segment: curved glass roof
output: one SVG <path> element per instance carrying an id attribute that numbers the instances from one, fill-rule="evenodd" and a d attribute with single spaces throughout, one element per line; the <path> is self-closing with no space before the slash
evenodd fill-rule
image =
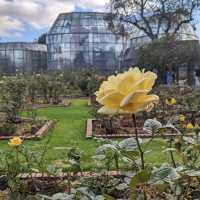
<path id="1" fill-rule="evenodd" d="M 72 33 L 77 32 L 81 33 L 88 32 L 105 32 L 112 33 L 110 32 L 112 31 L 108 30 L 106 20 L 105 22 L 104 17 L 105 13 L 87 12 L 88 13 L 84 12 L 76 12 L 72 13 L 63 13 L 59 15 L 49 33 L 51 34 L 58 33 L 60 34 L 65 33 Z"/>
<path id="2" fill-rule="evenodd" d="M 122 64 L 124 48 L 125 50 L 129 44 L 129 40 L 121 35 L 115 34 L 110 30 L 109 30 L 107 22 L 103 19 L 106 13 L 92 12 L 74 12 L 72 13 L 64 13 L 59 15 L 52 27 L 47 35 L 48 59 L 48 67 L 51 69 L 61 69 L 67 67 L 94 67 L 103 68 L 106 70 L 116 70 L 116 68 L 120 68 Z"/>

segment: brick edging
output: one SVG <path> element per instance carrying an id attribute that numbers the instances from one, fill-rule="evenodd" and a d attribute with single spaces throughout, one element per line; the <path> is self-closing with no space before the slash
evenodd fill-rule
<path id="1" fill-rule="evenodd" d="M 71 174 L 62 172 L 60 173 L 59 174 L 55 176 L 56 175 L 51 175 L 48 173 L 22 173 L 19 175 L 17 176 L 21 179 L 28 179 L 32 178 L 41 179 L 56 179 L 63 178 L 61 179 L 68 177 L 70 174 L 70 176 L 81 177 L 94 177 L 99 175 L 98 173 L 94 172 L 79 172 L 75 174 L 73 173 L 69 173 Z M 110 171 L 106 173 L 110 176 L 119 176 L 123 175 L 128 172 L 126 171 Z"/>
<path id="2" fill-rule="evenodd" d="M 88 119 L 86 122 L 86 138 L 88 138 L 88 139 L 93 137 L 93 129 L 92 124 L 94 119 Z"/>

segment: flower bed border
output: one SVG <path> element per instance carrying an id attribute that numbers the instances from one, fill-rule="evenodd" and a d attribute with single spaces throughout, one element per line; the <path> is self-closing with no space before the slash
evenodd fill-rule
<path id="1" fill-rule="evenodd" d="M 24 180 L 32 178 L 37 179 L 64 179 L 68 177 L 69 175 L 69 173 L 66 173 L 62 172 L 57 175 L 51 175 L 48 173 L 25 173 L 19 174 L 19 178 Z M 70 173 L 70 176 L 79 177 L 94 177 L 98 176 L 98 173 L 89 171 L 87 172 L 79 172 L 75 174 L 74 173 Z M 109 171 L 107 172 L 108 176 L 121 176 L 125 175 L 130 171 Z"/>
<path id="2" fill-rule="evenodd" d="M 88 119 L 86 123 L 86 138 L 89 139 L 94 138 L 92 137 L 99 138 L 105 138 L 109 139 L 122 138 L 126 138 L 135 137 L 135 134 L 106 134 L 96 135 L 93 130 L 93 123 L 94 121 L 98 121 L 98 119 Z M 148 132 L 140 129 L 138 129 L 140 139 L 141 138 L 145 138 L 149 139 L 152 138 L 152 136 L 153 135 Z M 153 137 L 156 138 L 168 138 L 174 136 L 178 136 L 175 134 L 167 134 L 163 135 L 154 135 Z"/>
<path id="3" fill-rule="evenodd" d="M 22 139 L 31 140 L 35 139 L 36 140 L 40 139 L 53 127 L 54 123 L 53 121 L 49 121 L 45 123 L 34 135 L 24 136 L 17 136 L 20 137 Z M 0 136 L 0 140 L 5 140 L 10 139 L 16 136 L 14 135 L 12 136 Z"/>

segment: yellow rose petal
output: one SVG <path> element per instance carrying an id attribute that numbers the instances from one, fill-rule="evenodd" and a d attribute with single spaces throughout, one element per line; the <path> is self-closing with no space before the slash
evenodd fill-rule
<path id="1" fill-rule="evenodd" d="M 122 108 L 122 110 L 127 111 L 125 112 L 129 111 L 133 113 L 136 113 L 140 111 L 145 110 L 147 109 L 148 105 L 153 103 L 157 104 L 159 100 L 159 97 L 156 95 L 150 95 L 142 94 L 138 94 L 129 104 Z"/>
<path id="2" fill-rule="evenodd" d="M 100 108 L 98 111 L 99 114 L 112 115 L 117 114 L 118 113 L 118 109 L 113 109 L 103 106 L 105 107 Z"/>
<path id="3" fill-rule="evenodd" d="M 125 95 L 127 95 L 129 92 L 131 88 L 129 87 L 132 86 L 142 78 L 142 74 L 138 68 L 134 68 L 136 69 L 130 70 L 129 71 L 124 73 L 124 74 L 120 79 L 118 83 L 117 90 L 124 94 Z"/>
<path id="4" fill-rule="evenodd" d="M 113 92 L 113 93 L 108 94 L 99 100 L 99 103 L 109 108 L 119 109 L 118 108 L 120 107 L 120 103 L 123 98 L 123 95 L 117 92 Z"/>
<path id="5" fill-rule="evenodd" d="M 146 94 L 150 91 L 148 90 L 138 90 L 137 92 L 133 92 L 129 94 L 126 96 L 125 97 L 121 102 L 120 105 L 120 107 L 123 107 L 127 105 L 132 101 L 136 99 L 134 98 L 137 98 L 137 96 L 142 94 Z"/>

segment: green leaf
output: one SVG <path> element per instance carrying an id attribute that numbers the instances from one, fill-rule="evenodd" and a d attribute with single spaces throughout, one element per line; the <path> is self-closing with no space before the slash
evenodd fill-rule
<path id="1" fill-rule="evenodd" d="M 172 170 L 172 168 L 168 167 L 162 167 L 160 168 L 155 171 L 154 171 L 153 175 L 153 179 L 158 180 L 162 180 L 166 178 L 171 174 Z"/>
<path id="2" fill-rule="evenodd" d="M 126 157 L 132 160 L 135 160 L 138 155 L 139 157 L 139 152 L 135 150 L 131 150 L 133 151 L 122 151 L 122 154 Z"/>
<path id="3" fill-rule="evenodd" d="M 184 172 L 189 176 L 192 177 L 200 177 L 200 171 L 191 170 L 189 171 Z"/>
<path id="4" fill-rule="evenodd" d="M 162 129 L 162 124 L 158 121 L 155 119 L 147 119 L 144 123 L 143 130 L 147 131 L 153 134 L 158 133 L 158 131 L 161 127 Z"/>
<path id="5" fill-rule="evenodd" d="M 137 147 L 137 143 L 135 138 L 129 138 L 124 140 L 120 142 L 119 141 L 119 146 L 120 148 L 128 151 L 135 150 Z"/>
<path id="6" fill-rule="evenodd" d="M 139 172 L 131 179 L 130 185 L 131 195 L 131 200 L 135 200 L 137 199 L 136 188 L 138 184 L 142 184 L 143 183 L 148 182 L 151 176 L 151 172 L 150 172 L 146 170 L 143 170 Z"/>
<path id="7" fill-rule="evenodd" d="M 31 168 L 32 172 L 39 173 L 40 171 L 39 170 L 35 168 Z"/>
<path id="8" fill-rule="evenodd" d="M 183 137 L 183 140 L 188 143 L 191 144 L 195 144 L 196 143 L 194 139 L 190 137 Z"/>
<path id="9" fill-rule="evenodd" d="M 106 194 L 102 195 L 104 196 L 105 200 L 114 200 L 116 199 L 111 196 Z"/>
<path id="10" fill-rule="evenodd" d="M 181 176 L 177 173 L 176 169 L 173 168 L 169 166 L 162 165 L 160 168 L 157 168 L 152 171 L 152 175 L 151 177 L 152 181 L 158 182 L 159 181 L 167 181 L 165 182 L 173 181 L 179 178 Z"/>
<path id="11" fill-rule="evenodd" d="M 169 189 L 169 184 L 165 183 L 162 181 L 157 181 L 154 185 L 157 191 L 161 193 L 167 191 L 165 190 Z"/>
<path id="12" fill-rule="evenodd" d="M 73 199 L 74 195 L 71 195 L 63 193 L 57 193 L 53 195 L 52 198 L 54 200 L 68 200 Z"/>

